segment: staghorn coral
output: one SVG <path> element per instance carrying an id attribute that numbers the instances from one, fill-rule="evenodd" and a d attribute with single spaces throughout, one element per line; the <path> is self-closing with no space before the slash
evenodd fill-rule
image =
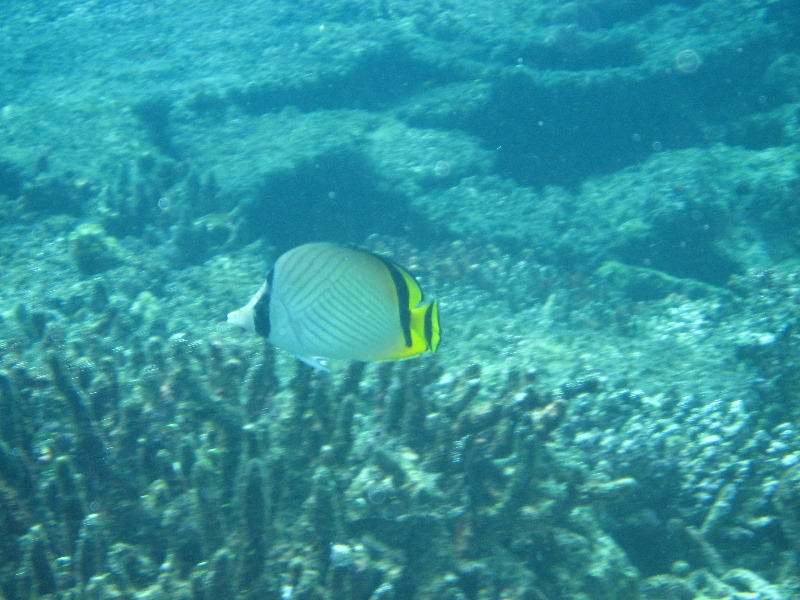
<path id="1" fill-rule="evenodd" d="M 617 562 L 603 559 L 615 544 L 607 535 L 594 539 L 599 530 L 588 506 L 577 520 L 578 498 L 553 463 L 547 444 L 573 398 L 598 391 L 593 381 L 572 381 L 556 394 L 538 392 L 532 379 L 510 371 L 498 385 L 487 380 L 475 366 L 451 377 L 434 361 L 370 366 L 354 364 L 337 376 L 323 375 L 299 363 L 290 379 L 269 348 L 250 358 L 226 343 L 199 344 L 182 334 L 166 338 L 136 335 L 125 355 L 104 352 L 103 341 L 49 346 L 45 370 L 32 367 L 13 354 L 3 357 L 2 402 L 18 406 L 1 431 L 20 453 L 1 463 L 5 493 L 16 497 L 20 510 L 5 519 L 4 531 L 17 541 L 1 548 L 7 571 L 25 574 L 9 578 L 3 592 L 7 600 L 22 600 L 31 594 L 70 594 L 79 589 L 95 597 L 151 596 L 205 598 L 351 598 L 476 597 L 530 588 L 545 596 L 570 579 L 576 594 L 598 576 L 588 570 L 578 578 L 563 571 L 559 559 L 578 541 L 606 580 L 608 598 L 621 589 L 631 594 L 630 566 L 619 549 Z M 35 417 L 46 398 L 57 428 L 42 427 Z M 497 572 L 493 565 L 510 557 L 516 569 Z M 33 439 L 18 447 L 31 423 Z M 46 448 L 46 455 L 30 456 L 36 448 Z"/>
<path id="2" fill-rule="evenodd" d="M 0 564 L 5 600 L 82 593 L 93 597 L 258 598 L 339 598 L 362 600 L 385 598 L 683 598 L 689 595 L 766 593 L 787 598 L 786 590 L 769 583 L 797 570 L 789 551 L 796 540 L 796 432 L 789 422 L 758 429 L 758 415 L 747 410 L 745 401 L 725 403 L 667 394 L 651 396 L 594 373 L 570 379 L 548 390 L 539 371 L 517 364 L 501 369 L 474 364 L 455 369 L 433 360 L 369 365 L 354 363 L 331 376 L 287 361 L 267 346 L 229 344 L 223 335 L 201 342 L 190 333 L 165 335 L 166 328 L 146 297 L 137 300 L 136 327 L 96 283 L 85 290 L 104 311 L 86 330 L 103 332 L 88 339 L 39 311 L 15 310 L 14 339 L 4 340 L 0 368 L 0 404 L 8 418 L 0 424 L 0 497 L 6 506 Z M 47 360 L 29 362 L 29 346 Z M 753 545 L 752 555 L 741 552 L 742 539 Z M 758 565 L 759 556 L 768 557 L 775 565 Z"/>

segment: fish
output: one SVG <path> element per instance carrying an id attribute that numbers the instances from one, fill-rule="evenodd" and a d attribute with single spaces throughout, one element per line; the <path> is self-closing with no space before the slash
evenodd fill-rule
<path id="1" fill-rule="evenodd" d="M 313 242 L 296 247 L 284 253 L 277 259 L 263 284 L 247 304 L 227 315 L 227 323 L 266 338 L 267 342 L 292 354 L 304 363 L 327 372 L 330 359 L 344 359 L 368 362 L 402 360 L 437 350 L 441 339 L 438 299 L 425 304 L 421 287 L 409 271 L 390 259 L 356 247 L 324 242 Z"/>

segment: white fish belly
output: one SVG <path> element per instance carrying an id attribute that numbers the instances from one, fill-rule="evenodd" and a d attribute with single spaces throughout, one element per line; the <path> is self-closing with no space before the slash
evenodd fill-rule
<path id="1" fill-rule="evenodd" d="M 332 304 L 323 297 L 320 301 L 306 307 L 301 313 L 293 312 L 279 301 L 273 300 L 270 317 L 271 329 L 269 341 L 276 346 L 301 357 L 318 357 L 334 359 L 379 360 L 390 356 L 398 346 L 400 330 L 396 317 L 380 313 L 368 305 L 359 313 L 336 314 L 326 309 Z"/>

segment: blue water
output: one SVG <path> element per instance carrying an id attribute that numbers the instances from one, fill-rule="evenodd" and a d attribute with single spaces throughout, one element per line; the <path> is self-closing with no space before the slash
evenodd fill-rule
<path id="1" fill-rule="evenodd" d="M 5 600 L 111 598 L 294 600 L 528 600 L 794 598 L 800 594 L 800 480 L 798 304 L 800 300 L 800 127 L 800 13 L 794 0 L 548 0 L 134 1 L 7 1 L 0 9 L 0 548 L 0 594 Z M 408 361 L 370 364 L 332 360 L 331 374 L 313 370 L 259 338 L 231 330 L 224 316 L 249 300 L 282 252 L 312 240 L 356 245 L 404 265 L 441 309 L 440 349 Z"/>

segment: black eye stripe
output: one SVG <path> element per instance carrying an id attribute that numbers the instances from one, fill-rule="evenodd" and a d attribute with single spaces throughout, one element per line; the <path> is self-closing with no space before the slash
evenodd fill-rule
<path id="1" fill-rule="evenodd" d="M 254 327 L 257 334 L 267 338 L 269 337 L 271 329 L 270 316 L 269 317 L 271 296 L 272 282 L 274 274 L 274 269 L 271 269 L 267 277 L 267 287 L 264 293 L 254 306 Z"/>

